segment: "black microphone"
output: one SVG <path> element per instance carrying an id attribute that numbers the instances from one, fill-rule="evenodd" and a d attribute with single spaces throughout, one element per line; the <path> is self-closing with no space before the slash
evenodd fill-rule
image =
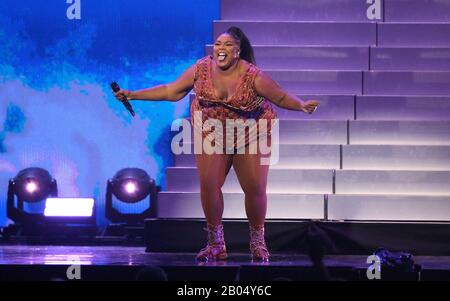
<path id="1" fill-rule="evenodd" d="M 131 114 L 134 118 L 135 114 L 135 113 L 131 105 L 127 99 L 126 97 L 122 100 L 121 101 L 125 107 Z M 112 82 L 110 85 L 113 91 L 114 92 L 116 93 L 120 91 L 120 87 L 116 82 Z"/>

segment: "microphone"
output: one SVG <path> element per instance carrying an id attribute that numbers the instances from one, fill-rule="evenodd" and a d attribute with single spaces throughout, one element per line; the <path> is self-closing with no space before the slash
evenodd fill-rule
<path id="1" fill-rule="evenodd" d="M 134 118 L 135 114 L 135 113 L 131 105 L 127 99 L 126 97 L 122 100 L 121 101 L 125 107 L 131 114 Z M 118 93 L 116 92 L 120 91 L 120 87 L 116 82 L 112 82 L 110 85 L 113 91 L 113 92 Z"/>

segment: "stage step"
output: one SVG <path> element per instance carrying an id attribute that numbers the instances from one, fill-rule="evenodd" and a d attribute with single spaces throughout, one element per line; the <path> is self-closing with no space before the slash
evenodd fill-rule
<path id="1" fill-rule="evenodd" d="M 324 45 L 331 46 L 363 46 L 376 45 L 376 24 L 372 23 L 358 22 L 342 22 L 337 23 L 331 22 L 290 22 L 268 21 L 214 21 L 213 28 L 214 38 L 232 26 L 240 27 L 246 34 L 253 45 L 291 45 L 320 46 Z"/>
<path id="2" fill-rule="evenodd" d="M 367 16 L 367 11 L 374 5 L 365 1 L 329 0 L 314 1 L 306 0 L 291 1 L 293 0 L 281 0 L 277 1 L 269 0 L 248 0 L 244 1 L 236 0 L 221 0 L 221 19 L 238 21 L 243 20 L 264 21 L 333 21 L 372 22 L 374 21 L 383 22 L 383 13 L 380 20 L 370 20 Z M 450 5 L 449 1 L 435 0 L 380 0 L 382 10 L 384 14 L 384 21 L 389 22 L 448 22 L 450 19 Z"/>
<path id="3" fill-rule="evenodd" d="M 357 120 L 349 122 L 349 138 L 350 144 L 372 144 L 413 145 L 450 145 L 450 121 L 369 121 Z"/>
<path id="4" fill-rule="evenodd" d="M 347 255 L 356 254 L 368 256 L 381 247 L 394 251 L 402 251 L 411 252 L 414 256 L 423 255 L 450 256 L 450 241 L 448 237 L 450 223 L 441 223 L 369 222 L 348 222 L 306 221 L 266 220 L 266 239 L 269 250 L 274 253 L 291 253 L 302 254 L 308 251 L 308 237 L 320 238 L 327 242 L 326 254 L 343 254 Z M 206 225 L 204 219 L 146 219 L 145 224 L 147 252 L 198 252 L 206 243 L 206 233 L 203 229 Z M 249 228 L 247 220 L 224 220 L 224 230 L 227 248 L 230 253 L 241 252 L 249 254 Z"/>
<path id="5" fill-rule="evenodd" d="M 268 207 L 267 212 L 267 218 L 282 219 L 324 219 L 324 194 L 300 194 L 270 193 L 267 196 Z M 158 218 L 204 218 L 204 214 L 201 205 L 200 194 L 191 192 L 161 192 L 158 196 L 157 214 Z M 224 193 L 224 209 L 223 218 L 246 218 L 245 211 L 245 197 L 243 193 Z"/>
<path id="6" fill-rule="evenodd" d="M 450 121 L 450 96 L 374 96 L 365 95 L 361 96 L 356 96 L 356 120 L 393 121 L 446 121 Z"/>
<path id="7" fill-rule="evenodd" d="M 353 23 L 313 22 L 243 21 L 214 21 L 213 27 L 214 37 L 225 31 L 231 26 L 238 26 L 245 32 L 252 44 L 257 45 L 275 45 L 330 46 L 386 46 L 390 47 L 394 46 L 399 47 L 450 47 L 450 23 L 363 23 L 351 22 Z"/>
<path id="8" fill-rule="evenodd" d="M 441 48 L 437 47 L 429 48 L 415 48 L 393 47 L 371 47 L 370 65 L 372 70 L 381 71 L 410 71 L 414 70 L 427 71 L 446 71 L 450 70 L 450 48 Z"/>
<path id="9" fill-rule="evenodd" d="M 269 170 L 267 189 L 267 193 L 284 193 L 289 194 L 293 193 L 302 194 L 321 194 L 332 193 L 332 184 L 333 174 L 332 170 L 294 169 L 280 169 L 274 168 Z M 197 168 L 192 167 L 170 167 L 166 169 L 166 175 L 167 191 L 174 192 L 199 192 L 199 181 Z M 224 185 L 222 189 L 223 193 L 241 193 L 242 189 L 238 181 L 233 168 L 231 168 Z"/>
<path id="10" fill-rule="evenodd" d="M 277 113 L 278 119 L 290 119 L 313 120 L 351 120 L 355 119 L 355 106 L 354 108 L 355 99 L 355 95 L 327 95 L 311 94 L 309 95 L 303 94 L 301 95 L 297 95 L 302 101 L 313 100 L 318 100 L 320 104 L 316 111 L 312 114 L 284 109 L 273 105 Z"/>
<path id="11" fill-rule="evenodd" d="M 450 195 L 442 196 L 427 196 L 405 195 L 351 195 L 336 194 L 332 195 L 328 195 L 328 220 L 355 220 L 378 221 L 450 221 Z"/>
<path id="12" fill-rule="evenodd" d="M 363 72 L 359 71 L 336 71 L 314 70 L 263 70 L 288 91 L 299 94 L 328 94 L 361 95 L 363 90 L 362 81 Z"/>
<path id="13" fill-rule="evenodd" d="M 313 70 L 309 71 L 303 70 L 265 70 L 265 72 L 281 85 L 286 90 L 299 94 L 324 94 L 391 95 L 422 95 L 426 96 L 445 95 L 450 95 L 450 72 L 442 71 L 366 71 L 362 72 L 356 71 L 331 71 Z"/>
<path id="14" fill-rule="evenodd" d="M 278 119 L 285 119 L 318 120 L 351 120 L 355 119 L 354 114 L 354 107 L 355 95 L 328 95 L 312 94 L 310 95 L 296 95 L 301 99 L 305 101 L 308 100 L 318 100 L 320 103 L 320 107 L 312 114 L 307 114 L 303 112 L 289 110 L 279 107 L 272 103 L 273 108 L 276 110 Z M 190 100 L 193 101 L 195 94 L 190 94 Z"/>
<path id="15" fill-rule="evenodd" d="M 339 169 L 340 163 L 340 145 L 307 145 L 285 144 L 279 144 L 279 160 L 277 164 L 271 166 L 271 168 L 296 169 L 302 168 L 307 169 Z M 193 146 L 190 146 L 191 154 L 186 154 L 174 155 L 174 165 L 177 167 L 195 167 L 195 156 L 193 153 Z"/>
<path id="16" fill-rule="evenodd" d="M 304 1 L 280 0 L 276 1 L 270 0 L 221 0 L 221 20 L 237 20 L 284 21 L 341 21 L 364 22 L 370 22 L 366 14 L 367 8 L 370 6 L 363 1 L 333 0 L 309 1 Z"/>
<path id="17" fill-rule="evenodd" d="M 342 145 L 342 161 L 344 170 L 433 170 L 450 171 L 450 146 L 435 146 L 423 145 L 419 146 L 409 145 L 405 146 L 397 145 Z"/>
<path id="18" fill-rule="evenodd" d="M 450 72 L 440 71 L 369 71 L 364 73 L 363 94 L 368 95 L 422 95 L 426 96 L 443 95 L 450 95 Z"/>
<path id="19" fill-rule="evenodd" d="M 418 24 L 420 23 L 378 23 L 378 32 L 377 41 L 379 46 L 414 47 L 450 47 L 450 38 L 449 40 L 450 32 L 450 20 L 447 20 L 446 23 Z"/>
<path id="20" fill-rule="evenodd" d="M 338 70 L 347 71 L 370 70 L 381 71 L 446 71 L 450 70 L 450 48 L 446 47 L 357 47 L 317 46 L 274 46 L 254 45 L 254 49 L 257 66 L 263 69 L 292 70 Z M 213 45 L 206 45 L 205 52 L 207 55 L 211 55 L 213 51 Z"/>
<path id="21" fill-rule="evenodd" d="M 438 196 L 450 196 L 450 171 L 412 171 L 406 170 L 402 171 L 398 170 L 336 170 L 335 187 L 336 194 L 373 194 L 371 195 L 386 194 L 415 195 Z"/>
<path id="22" fill-rule="evenodd" d="M 324 144 L 328 145 L 335 144 L 347 144 L 347 120 L 308 120 L 282 119 L 278 121 L 279 131 L 279 143 L 284 144 Z M 174 130 L 174 134 L 179 133 Z M 300 114 L 306 114 L 304 113 L 297 112 Z M 192 132 L 193 134 L 193 128 L 191 128 Z"/>
<path id="23" fill-rule="evenodd" d="M 259 68 L 266 69 L 286 69 L 291 70 L 295 69 L 308 70 L 345 70 L 349 71 L 362 70 L 369 70 L 369 47 L 343 47 L 323 46 L 319 47 L 307 46 L 261 46 L 257 45 L 253 47 L 255 54 L 256 62 Z M 207 45 L 205 50 L 206 54 L 211 55 L 213 51 L 213 45 Z"/>
<path id="24" fill-rule="evenodd" d="M 434 170 L 450 171 L 450 146 L 408 145 L 342 145 L 342 169 L 347 170 Z M 340 169 L 340 145 L 291 145 L 281 144 L 279 147 L 279 162 L 275 165 L 270 168 L 297 169 Z M 194 154 L 182 154 L 174 156 L 174 165 L 177 167 L 196 167 Z"/>
<path id="25" fill-rule="evenodd" d="M 431 96 L 450 96 L 450 71 L 340 71 L 318 70 L 272 70 L 268 69 L 263 71 L 282 86 L 286 91 L 297 94 L 310 95 L 316 94 L 319 95 L 359 95 L 412 96 L 416 95 Z"/>
<path id="26" fill-rule="evenodd" d="M 450 18 L 450 1 L 434 0 L 384 0 L 384 15 L 386 23 L 387 22 L 449 22 Z"/>
<path id="27" fill-rule="evenodd" d="M 344 95 L 296 94 L 301 100 L 318 100 L 320 105 L 314 114 L 306 114 L 302 112 L 287 110 L 272 104 L 277 113 L 278 119 L 324 120 L 351 120 L 355 119 L 355 103 L 356 105 L 356 120 L 389 121 L 450 121 L 450 96 L 425 96 L 413 95 L 409 96 L 389 95 Z M 194 98 L 196 94 L 190 94 L 191 102 Z"/>

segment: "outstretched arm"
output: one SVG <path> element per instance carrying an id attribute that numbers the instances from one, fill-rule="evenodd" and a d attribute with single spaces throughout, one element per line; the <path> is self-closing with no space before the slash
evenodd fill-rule
<path id="1" fill-rule="evenodd" d="M 268 99 L 276 105 L 289 110 L 302 111 L 306 113 L 312 113 L 315 109 L 320 103 L 314 100 L 308 101 L 304 101 L 294 95 L 292 95 L 283 90 L 275 81 L 263 72 L 261 71 L 257 76 L 255 80 L 255 87 L 258 94 Z"/>
<path id="2" fill-rule="evenodd" d="M 193 88 L 194 84 L 194 72 L 195 64 L 186 70 L 178 79 L 173 82 L 168 84 L 164 84 L 153 87 L 135 91 L 121 90 L 119 92 L 115 93 L 115 97 L 119 100 L 125 99 L 125 97 L 129 100 L 162 100 L 177 101 L 183 98 Z"/>

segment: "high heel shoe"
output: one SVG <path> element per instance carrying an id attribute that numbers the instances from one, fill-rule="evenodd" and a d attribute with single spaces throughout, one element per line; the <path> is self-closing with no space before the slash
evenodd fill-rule
<path id="1" fill-rule="evenodd" d="M 207 223 L 207 228 L 203 229 L 208 232 L 208 241 L 206 247 L 200 250 L 196 257 L 197 261 L 207 261 L 224 260 L 228 258 L 228 255 L 226 249 L 224 238 L 223 225 L 219 225 L 215 226 Z"/>
<path id="2" fill-rule="evenodd" d="M 260 226 L 253 226 L 255 227 L 250 226 L 250 253 L 251 251 L 252 260 L 257 261 L 269 261 L 270 254 L 269 253 L 265 242 L 264 233 L 264 225 Z"/>

